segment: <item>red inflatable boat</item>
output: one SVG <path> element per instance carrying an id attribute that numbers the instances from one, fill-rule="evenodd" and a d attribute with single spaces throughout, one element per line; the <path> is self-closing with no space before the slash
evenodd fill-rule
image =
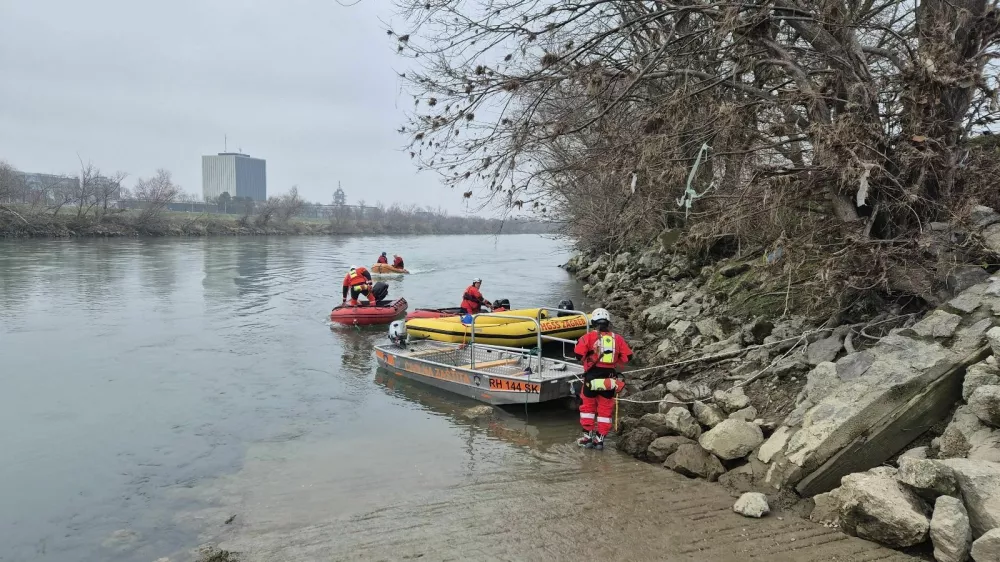
<path id="1" fill-rule="evenodd" d="M 362 302 L 357 306 L 343 305 L 333 308 L 330 314 L 330 321 L 346 325 L 368 325 L 387 324 L 398 318 L 407 311 L 407 301 L 403 298 L 399 298 L 392 301 L 379 301 L 375 307 L 371 306 L 366 302 Z"/>

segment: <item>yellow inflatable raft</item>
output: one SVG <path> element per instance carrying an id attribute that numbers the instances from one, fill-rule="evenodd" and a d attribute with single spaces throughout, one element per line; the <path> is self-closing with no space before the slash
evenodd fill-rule
<path id="1" fill-rule="evenodd" d="M 499 345 L 513 347 L 533 347 L 537 345 L 536 324 L 532 321 L 494 316 L 477 317 L 475 324 L 476 332 L 475 342 L 488 345 Z M 406 329 L 411 336 L 445 342 L 458 343 L 469 343 L 471 334 L 470 326 L 463 325 L 459 316 L 437 318 L 420 318 L 406 321 Z M 553 336 L 566 339 L 576 339 L 586 333 L 588 321 L 581 315 L 558 317 L 547 311 L 541 311 L 541 319 L 539 323 L 543 335 Z M 497 314 L 506 315 L 539 318 L 540 308 L 505 311 Z"/>

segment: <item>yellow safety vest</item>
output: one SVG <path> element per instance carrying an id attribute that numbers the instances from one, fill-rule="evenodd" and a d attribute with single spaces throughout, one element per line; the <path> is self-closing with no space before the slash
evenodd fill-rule
<path id="1" fill-rule="evenodd" d="M 615 338 L 613 333 L 602 333 L 595 346 L 598 358 L 598 363 L 609 364 L 614 364 L 615 352 Z"/>

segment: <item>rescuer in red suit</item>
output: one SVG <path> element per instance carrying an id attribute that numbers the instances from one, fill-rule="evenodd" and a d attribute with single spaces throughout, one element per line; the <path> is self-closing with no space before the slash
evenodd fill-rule
<path id="1" fill-rule="evenodd" d="M 358 296 L 363 295 L 367 296 L 371 306 L 376 306 L 376 300 L 372 288 L 372 278 L 370 273 L 365 267 L 360 267 L 352 266 L 343 281 L 343 302 L 346 303 L 348 294 L 350 291 L 351 301 L 351 306 L 358 306 Z"/>
<path id="2" fill-rule="evenodd" d="M 490 307 L 489 302 L 483 296 L 479 289 L 482 283 L 481 278 L 475 278 L 470 286 L 464 291 L 461 307 L 464 312 L 468 314 L 477 314 L 481 312 L 483 306 Z"/>
<path id="3" fill-rule="evenodd" d="M 611 318 L 608 311 L 602 308 L 593 310 L 591 319 L 597 330 L 589 332 L 579 339 L 573 351 L 582 364 L 584 369 L 584 382 L 581 393 L 580 422 L 583 429 L 583 435 L 578 441 L 579 446 L 603 450 L 605 437 L 612 427 L 612 418 L 615 406 L 615 397 L 624 387 L 624 382 L 619 377 L 617 369 L 625 365 L 632 357 L 632 351 L 623 337 L 610 331 Z"/>

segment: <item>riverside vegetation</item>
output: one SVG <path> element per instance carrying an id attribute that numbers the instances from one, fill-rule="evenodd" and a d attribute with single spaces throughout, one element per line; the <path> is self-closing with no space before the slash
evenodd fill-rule
<path id="1" fill-rule="evenodd" d="M 303 200 L 294 186 L 288 193 L 259 202 L 223 196 L 225 200 L 197 206 L 204 212 L 181 212 L 170 210 L 191 199 L 173 182 L 169 171 L 159 170 L 153 178 L 140 178 L 132 191 L 121 188 L 125 173 L 104 176 L 92 165 L 83 166 L 78 185 L 70 189 L 28 187 L 12 167 L 0 161 L 0 237 L 155 236 L 384 234 L 511 234 L 548 232 L 547 224 L 534 220 L 451 216 L 444 212 L 396 205 L 350 206 L 342 204 L 325 207 Z"/>
<path id="2" fill-rule="evenodd" d="M 930 543 L 938 560 L 998 560 L 1000 470 L 993 381 L 972 392 L 978 411 L 960 395 L 962 384 L 995 374 L 997 350 L 985 344 L 1000 311 L 996 298 L 1000 237 L 997 143 L 988 129 L 998 118 L 996 74 L 987 71 L 1000 43 L 1000 12 L 995 2 L 788 0 L 732 5 L 623 0 L 585 2 L 397 0 L 401 17 L 387 33 L 413 65 L 400 75 L 413 99 L 412 118 L 400 128 L 419 167 L 440 172 L 446 182 L 513 208 L 533 208 L 575 239 L 581 255 L 568 264 L 592 298 L 615 313 L 646 365 L 670 365 L 640 372 L 628 383 L 633 401 L 624 403 L 619 448 L 685 474 L 720 480 L 738 491 L 758 487 L 780 504 L 839 488 L 815 502 L 830 506 L 843 530 L 901 548 Z M 925 446 L 919 477 L 892 456 L 908 446 Z M 952 475 L 956 486 L 930 489 L 923 483 L 935 471 Z M 763 513 L 757 498 L 739 502 L 746 513 Z M 885 462 L 896 467 L 863 472 Z"/>

